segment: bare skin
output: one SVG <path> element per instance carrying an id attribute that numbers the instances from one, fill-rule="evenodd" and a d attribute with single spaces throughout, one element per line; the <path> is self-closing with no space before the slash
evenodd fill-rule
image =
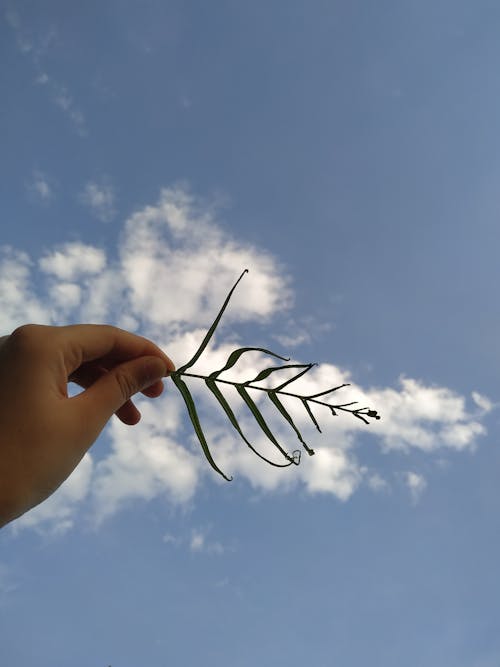
<path id="1" fill-rule="evenodd" d="M 0 337 L 0 527 L 15 519 L 50 496 L 73 471 L 114 413 L 124 424 L 135 425 L 140 419 L 140 414 L 130 397 L 139 392 L 153 399 L 163 392 L 162 379 L 175 369 L 174 364 L 156 345 L 147 339 L 117 328 L 105 325 L 76 325 L 57 327 L 30 324 L 18 328 L 9 336 Z M 68 397 L 67 385 L 70 380 L 85 389 L 78 396 Z"/>

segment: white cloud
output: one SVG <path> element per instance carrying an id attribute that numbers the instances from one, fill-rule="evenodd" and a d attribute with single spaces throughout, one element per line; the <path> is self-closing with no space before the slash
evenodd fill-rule
<path id="1" fill-rule="evenodd" d="M 474 391 L 472 394 L 472 398 L 474 402 L 480 409 L 484 414 L 486 414 L 493 410 L 495 406 L 492 401 L 478 392 Z"/>
<path id="2" fill-rule="evenodd" d="M 347 500 L 353 493 L 361 482 L 361 470 L 353 456 L 339 448 L 331 447 L 316 448 L 316 455 L 310 459 L 308 467 L 310 470 L 304 478 L 304 482 L 308 490 L 313 493 L 321 492 L 334 494 L 341 500 Z"/>
<path id="3" fill-rule="evenodd" d="M 41 72 L 35 77 L 35 82 L 40 85 L 45 85 L 49 83 L 50 82 L 50 78 L 46 72 Z"/>
<path id="4" fill-rule="evenodd" d="M 18 326 L 25 323 L 33 322 L 41 324 L 49 323 L 49 316 L 46 304 L 37 298 L 33 290 L 31 272 L 33 264 L 26 253 L 5 246 L 0 249 L 0 330 L 4 333 L 9 333 Z"/>
<path id="5" fill-rule="evenodd" d="M 291 302 L 291 293 L 288 280 L 274 258 L 262 250 L 236 241 L 223 232 L 214 222 L 211 208 L 201 209 L 195 199 L 185 190 L 177 187 L 163 190 L 158 205 L 146 207 L 131 216 L 126 222 L 124 239 L 121 248 L 121 262 L 130 287 L 132 310 L 151 326 L 164 327 L 167 322 L 191 327 L 204 326 L 217 311 L 226 296 L 228 288 L 245 267 L 252 271 L 252 279 L 244 281 L 234 297 L 228 316 L 229 320 L 249 320 L 256 317 L 263 319 L 288 308 Z"/>
<path id="6" fill-rule="evenodd" d="M 115 196 L 113 188 L 108 184 L 103 183 L 99 184 L 91 181 L 86 184 L 80 196 L 80 201 L 91 209 L 93 215 L 103 222 L 108 222 L 112 220 L 116 214 L 115 207 Z"/>
<path id="7" fill-rule="evenodd" d="M 390 487 L 388 482 L 378 473 L 374 473 L 369 477 L 368 481 L 368 485 L 371 490 L 375 492 L 380 492 L 389 490 Z"/>
<path id="8" fill-rule="evenodd" d="M 66 86 L 58 83 L 43 73 L 42 77 L 45 84 L 49 83 L 52 91 L 52 98 L 54 103 L 67 117 L 71 122 L 78 133 L 82 136 L 87 135 L 85 116 L 74 100 Z M 41 84 L 40 77 L 37 77 L 36 82 Z"/>
<path id="9" fill-rule="evenodd" d="M 200 529 L 194 529 L 192 532 L 189 545 L 190 550 L 193 552 L 221 555 L 225 552 L 224 546 L 220 542 L 208 540 L 207 537 L 206 532 Z"/>
<path id="10" fill-rule="evenodd" d="M 189 358 L 199 345 L 237 276 L 247 267 L 251 271 L 240 284 L 212 342 L 195 367 L 198 373 L 221 368 L 232 349 L 247 344 L 266 345 L 266 340 L 239 341 L 234 325 L 238 322 L 268 322 L 277 337 L 281 331 L 270 323 L 289 321 L 293 299 L 289 276 L 271 254 L 235 239 L 217 225 L 215 209 L 196 200 L 184 187 L 164 188 L 157 203 L 138 210 L 129 217 L 119 238 L 118 258 L 112 262 L 100 247 L 70 242 L 46 251 L 36 265 L 25 253 L 4 248 L 0 263 L 0 323 L 5 332 L 24 322 L 104 321 L 134 330 L 157 341 L 179 366 Z M 479 419 L 493 404 L 475 391 L 473 401 L 483 412 L 468 412 L 465 398 L 448 388 L 427 385 L 420 380 L 402 377 L 395 387 L 364 388 L 355 384 L 332 394 L 330 400 L 343 403 L 355 399 L 380 411 L 382 419 L 368 426 L 346 413 L 333 417 L 327 408 L 314 408 L 323 432 L 318 434 L 301 402 L 291 398 L 284 403 L 316 455 L 303 454 L 303 464 L 283 469 L 268 466 L 242 442 L 211 394 L 198 379 L 189 381 L 213 455 L 221 469 L 262 492 L 284 492 L 299 488 L 310 494 L 329 494 L 345 502 L 365 482 L 375 491 L 386 487 L 379 470 L 364 467 L 360 439 L 375 438 L 383 452 L 398 451 L 398 457 L 414 449 L 439 457 L 450 451 L 473 450 L 485 430 Z M 71 525 L 75 509 L 82 503 L 98 523 L 130 503 L 161 497 L 174 504 L 191 501 L 206 477 L 224 483 L 206 462 L 187 418 L 184 403 L 170 380 L 163 396 L 156 400 L 137 399 L 144 418 L 134 429 L 112 419 L 105 432 L 110 444 L 102 452 L 95 446 L 96 463 L 87 467 L 79 492 L 68 498 L 68 487 L 62 487 L 52 499 L 23 519 L 20 525 L 37 525 L 52 521 L 58 530 Z M 306 396 L 351 381 L 349 371 L 325 362 L 296 382 L 295 390 Z M 260 452 L 277 462 L 284 459 L 267 440 L 235 390 L 224 390 L 246 435 Z M 253 392 L 278 440 L 290 452 L 301 447 L 295 435 L 262 392 Z M 251 379 L 262 369 L 278 361 L 259 353 L 248 353 L 224 377 L 239 380 Z M 415 472 L 406 474 L 405 481 L 414 499 L 418 499 L 427 482 Z M 205 539 L 203 535 L 194 539 L 193 548 Z"/>
<path id="11" fill-rule="evenodd" d="M 29 193 L 40 202 L 47 203 L 53 199 L 54 194 L 53 189 L 47 176 L 42 171 L 35 171 L 31 182 L 28 187 Z"/>
<path id="12" fill-rule="evenodd" d="M 190 547 L 191 551 L 201 551 L 204 545 L 204 541 L 205 539 L 203 534 L 199 532 L 193 530 L 193 534 L 191 538 Z"/>
<path id="13" fill-rule="evenodd" d="M 8 9 L 4 14 L 7 23 L 12 30 L 16 38 L 19 51 L 24 54 L 29 54 L 32 60 L 34 65 L 39 65 L 40 60 L 47 53 L 55 39 L 57 32 L 53 25 L 44 30 L 35 32 L 25 27 L 19 13 L 12 9 Z"/>
<path id="14" fill-rule="evenodd" d="M 292 334 L 285 334 L 274 336 L 275 339 L 284 347 L 289 349 L 295 347 L 305 344 L 310 342 L 311 338 L 309 333 L 304 331 L 299 331 Z"/>
<path id="15" fill-rule="evenodd" d="M 273 338 L 279 342 L 285 349 L 290 349 L 307 343 L 311 343 L 312 340 L 331 332 L 333 325 L 329 322 L 319 321 L 315 318 L 309 316 L 298 319 L 289 318 L 283 328 L 285 332 L 278 334 L 274 334 Z"/>
<path id="16" fill-rule="evenodd" d="M 162 537 L 165 544 L 171 545 L 177 548 L 184 547 L 190 551 L 196 553 L 201 553 L 213 555 L 222 555 L 228 550 L 226 546 L 219 541 L 209 539 L 210 529 L 206 528 L 194 527 L 188 535 L 174 535 L 167 533 Z"/>
<path id="17" fill-rule="evenodd" d="M 478 437 L 485 434 L 485 427 L 467 411 L 465 398 L 444 387 L 426 386 L 419 380 L 402 377 L 399 380 L 399 391 L 391 388 L 364 391 L 357 386 L 355 390 L 360 401 L 374 404 L 384 417 L 376 426 L 378 433 L 382 436 L 385 450 L 397 449 L 404 450 L 413 447 L 427 451 L 434 451 L 444 447 L 459 450 L 473 448 Z"/>
<path id="18" fill-rule="evenodd" d="M 416 503 L 418 502 L 422 494 L 425 490 L 427 486 L 427 482 L 423 476 L 411 471 L 407 471 L 404 475 L 405 482 L 410 492 L 413 502 Z"/>
<path id="19" fill-rule="evenodd" d="M 83 278 L 88 275 L 101 274 L 106 265 L 106 255 L 104 251 L 96 247 L 78 242 L 70 242 L 62 245 L 50 252 L 47 252 L 39 261 L 40 268 L 44 273 L 49 274 L 62 281 L 72 281 Z"/>
<path id="20" fill-rule="evenodd" d="M 8 9 L 4 14 L 6 22 L 13 31 L 16 37 L 17 42 L 17 46 L 20 52 L 24 54 L 32 53 L 35 49 L 35 45 L 32 37 L 23 29 L 21 19 L 19 13 L 12 9 Z"/>
<path id="21" fill-rule="evenodd" d="M 180 545 L 182 541 L 181 538 L 176 536 L 169 533 L 165 533 L 162 539 L 162 541 L 166 544 L 170 544 L 176 547 Z"/>
<path id="22" fill-rule="evenodd" d="M 166 396 L 155 404 L 138 399 L 136 403 L 143 414 L 141 421 L 133 430 L 114 419 L 110 424 L 108 429 L 112 444 L 112 452 L 97 464 L 93 487 L 93 502 L 95 517 L 100 521 L 112 514 L 121 506 L 134 499 L 150 500 L 157 496 L 164 496 L 174 503 L 184 503 L 192 498 L 197 489 L 203 463 L 198 456 L 181 445 L 174 439 L 180 427 L 181 405 L 178 397 L 174 395 L 170 386 L 170 391 L 165 391 Z"/>
<path id="23" fill-rule="evenodd" d="M 63 312 L 66 312 L 75 308 L 81 303 L 81 293 L 82 291 L 79 285 L 71 282 L 55 283 L 50 289 L 49 294 L 52 303 Z"/>

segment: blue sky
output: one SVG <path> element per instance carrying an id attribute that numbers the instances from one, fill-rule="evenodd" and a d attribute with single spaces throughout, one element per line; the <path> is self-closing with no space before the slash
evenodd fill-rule
<path id="1" fill-rule="evenodd" d="M 170 381 L 161 399 L 140 401 L 144 419 L 133 429 L 112 421 L 73 475 L 50 500 L 0 532 L 0 656 L 8 667 L 121 667 L 177 665 L 253 665 L 497 667 L 500 662 L 500 522 L 498 380 L 500 376 L 498 282 L 500 143 L 500 84 L 498 78 L 500 8 L 488 1 L 277 2 L 151 2 L 0 2 L 1 157 L 0 322 L 3 334 L 23 323 L 109 322 L 153 338 L 180 367 L 197 346 L 239 273 L 249 268 L 199 369 L 214 370 L 238 344 L 267 347 L 301 362 L 319 362 L 303 392 L 350 380 L 346 395 L 377 408 L 383 419 L 366 427 L 348 416 L 318 415 L 325 432 L 316 434 L 299 412 L 294 412 L 317 453 L 296 467 L 275 471 L 251 454 L 200 387 L 192 386 L 216 460 L 235 480 L 226 484 L 211 471 L 193 435 L 182 401 Z M 257 354 L 244 360 L 234 378 L 252 378 L 269 360 Z M 232 396 L 241 422 L 259 448 L 269 453 L 264 438 Z M 290 450 L 296 447 L 295 436 L 276 417 L 272 425 Z"/>

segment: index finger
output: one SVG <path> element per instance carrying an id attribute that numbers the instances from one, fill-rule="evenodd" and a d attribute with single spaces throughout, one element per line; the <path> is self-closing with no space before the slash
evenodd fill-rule
<path id="1" fill-rule="evenodd" d="M 173 373 L 175 366 L 170 358 L 156 345 L 148 339 L 119 328 L 110 325 L 90 324 L 78 324 L 60 327 L 60 333 L 65 353 L 65 361 L 68 373 L 70 374 L 86 362 L 100 360 L 113 364 L 138 357 L 151 355 L 158 356 L 164 360 L 168 370 Z"/>

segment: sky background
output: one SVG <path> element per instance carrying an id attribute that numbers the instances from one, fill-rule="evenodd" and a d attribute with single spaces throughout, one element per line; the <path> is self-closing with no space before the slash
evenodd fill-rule
<path id="1" fill-rule="evenodd" d="M 377 408 L 383 419 L 366 426 L 351 417 L 317 412 L 324 434 L 317 433 L 296 405 L 289 406 L 317 455 L 304 457 L 300 466 L 277 470 L 253 456 L 201 386 L 191 385 L 216 462 L 235 479 L 227 484 L 210 469 L 193 434 L 182 400 L 170 380 L 159 400 L 139 399 L 144 419 L 130 428 L 113 419 L 75 472 L 51 499 L 0 532 L 0 661 L 8 667 L 100 667 L 253 665 L 497 667 L 500 663 L 500 477 L 498 248 L 500 244 L 500 78 L 500 6 L 487 0 L 278 1 L 0 2 L 0 330 L 5 335 L 22 323 L 108 322 L 153 338 L 180 367 L 195 349 L 242 269 L 249 268 L 198 368 L 210 373 L 239 345 L 267 347 L 298 362 L 319 362 L 302 386 L 304 394 L 351 381 L 343 396 Z M 277 458 L 235 396 L 228 395 L 247 433 L 262 452 Z M 270 361 L 257 353 L 243 358 L 232 377 L 249 380 Z M 272 412 L 265 412 L 288 450 L 298 447 L 294 433 Z"/>

